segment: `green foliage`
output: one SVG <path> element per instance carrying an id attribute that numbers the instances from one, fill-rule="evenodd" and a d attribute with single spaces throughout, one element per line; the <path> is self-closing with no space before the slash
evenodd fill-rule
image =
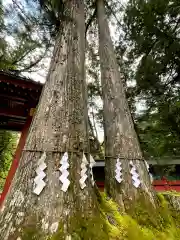
<path id="1" fill-rule="evenodd" d="M 9 49 L 8 46 L 7 42 L 5 38 L 5 31 L 6 29 L 4 21 L 4 9 L 2 3 L 2 1 L 0 1 L 0 32 L 1 36 L 2 36 L 0 40 L 0 69 L 14 69 L 14 67 L 10 59 Z"/>
<path id="2" fill-rule="evenodd" d="M 17 145 L 17 140 L 18 138 L 17 133 L 9 132 L 11 131 L 0 130 L 0 192 L 2 191 L 5 179 L 8 173 L 9 169 L 10 168 L 13 156 L 14 153 Z"/>
<path id="3" fill-rule="evenodd" d="M 156 157 L 160 158 L 163 156 L 176 156 L 180 155 L 180 140 L 179 136 L 180 128 L 180 113 L 179 109 L 180 93 L 179 87 L 180 81 L 180 39 L 179 32 L 180 28 L 179 21 L 179 16 L 180 2 L 177 0 L 170 1 L 158 0 L 129 0 L 125 11 L 124 20 L 125 43 L 122 45 L 126 47 L 125 55 L 126 53 L 127 63 L 126 69 L 130 69 L 131 75 L 127 75 L 129 82 L 133 77 L 136 81 L 132 97 L 137 101 L 145 103 L 145 109 L 140 111 L 141 114 L 136 115 L 136 121 L 142 146 L 147 157 Z M 117 46 L 117 54 L 120 55 L 120 51 Z M 122 49 L 120 46 L 122 41 L 120 41 L 119 48 Z"/>
<path id="4" fill-rule="evenodd" d="M 44 10 L 43 13 L 44 16 L 43 17 L 46 24 L 50 26 L 49 27 L 53 28 L 53 36 L 54 34 L 56 35 L 59 30 L 61 23 L 64 17 L 64 2 L 61 0 L 58 1 L 54 0 L 39 0 L 40 7 Z M 25 0 L 29 2 L 31 1 L 27 0 Z M 52 34 L 52 30 L 51 28 L 51 32 Z"/>
<path id="5" fill-rule="evenodd" d="M 42 59 L 46 56 L 48 50 L 51 45 L 49 41 L 49 37 L 48 33 L 44 28 L 42 24 L 40 16 L 40 12 L 37 7 L 37 4 L 33 5 L 32 2 L 29 6 L 23 2 L 23 5 L 16 1 L 12 1 L 12 3 L 0 2 L 0 33 L 1 37 L 0 44 L 0 69 L 17 73 L 25 72 L 29 72 L 33 71 L 39 67 Z M 39 30 L 39 34 L 35 34 L 38 32 Z"/>
<path id="6" fill-rule="evenodd" d="M 158 112 L 150 113 L 147 112 L 148 110 L 141 116 L 137 119 L 138 133 L 140 137 L 142 146 L 146 157 L 153 157 L 160 158 L 164 156 L 170 156 L 168 157 L 176 156 L 180 155 L 180 140 L 178 132 L 178 123 L 176 123 L 178 120 L 178 114 L 172 113 L 171 113 L 167 110 L 161 111 L 163 106 L 165 108 L 166 106 L 170 107 L 173 103 L 169 103 L 165 103 L 161 106 L 159 108 Z"/>

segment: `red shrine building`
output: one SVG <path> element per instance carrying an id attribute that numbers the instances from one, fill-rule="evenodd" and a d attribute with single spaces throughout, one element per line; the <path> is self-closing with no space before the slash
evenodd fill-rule
<path id="1" fill-rule="evenodd" d="M 7 194 L 11 184 L 13 178 L 17 169 L 19 160 L 24 146 L 29 128 L 32 121 L 33 114 L 36 107 L 38 103 L 40 95 L 42 90 L 43 84 L 29 79 L 17 76 L 13 74 L 4 72 L 5 71 L 0 71 L 0 129 L 10 130 L 20 132 L 21 134 L 17 148 L 7 177 L 5 183 L 3 191 L 0 196 L 0 206 L 5 198 Z"/>
<path id="2" fill-rule="evenodd" d="M 21 136 L 9 171 L 8 175 L 6 179 L 3 191 L 0 195 L 0 207 L 3 202 L 10 188 L 13 178 L 18 167 L 18 165 L 21 155 L 21 153 L 24 147 L 29 128 L 32 121 L 33 115 L 37 106 L 41 93 L 43 87 L 42 83 L 34 81 L 33 80 L 2 71 L 0 71 L 0 129 L 2 129 L 20 132 Z M 177 169 L 176 177 L 179 175 L 179 179 L 172 179 L 169 181 L 165 179 L 158 179 L 155 175 L 155 179 L 152 183 L 156 191 L 164 191 L 175 190 L 180 192 L 180 160 L 178 165 L 176 163 Z M 99 188 L 103 190 L 104 188 L 104 162 L 99 160 L 93 170 L 96 182 Z"/>

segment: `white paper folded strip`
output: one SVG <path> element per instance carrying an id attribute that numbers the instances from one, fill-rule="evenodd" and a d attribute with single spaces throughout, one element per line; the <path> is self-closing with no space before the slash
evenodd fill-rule
<path id="1" fill-rule="evenodd" d="M 46 175 L 43 171 L 39 173 L 40 174 L 36 176 L 34 180 L 35 183 L 38 184 L 38 182 L 44 178 L 45 178 Z"/>
<path id="2" fill-rule="evenodd" d="M 92 171 L 94 164 L 95 166 L 95 162 L 96 163 L 94 159 L 90 154 L 90 167 L 91 181 L 92 185 L 94 186 L 95 183 L 93 173 L 93 169 Z"/>
<path id="3" fill-rule="evenodd" d="M 131 160 L 130 162 L 130 171 L 132 178 L 132 183 L 134 186 L 134 187 L 138 188 L 140 186 L 141 182 L 139 178 L 140 178 L 140 177 L 135 166 Z"/>
<path id="4" fill-rule="evenodd" d="M 149 163 L 148 165 L 147 161 L 145 161 L 145 164 L 150 177 L 151 183 L 153 182 L 153 177 L 151 173 L 149 171 Z"/>
<path id="5" fill-rule="evenodd" d="M 116 161 L 115 170 L 115 178 L 119 184 L 120 183 L 123 181 L 122 174 L 122 165 L 121 167 L 122 164 L 119 159 L 119 157 Z"/>
<path id="6" fill-rule="evenodd" d="M 87 170 L 88 170 L 87 168 L 88 162 L 84 153 L 83 154 L 81 166 L 80 180 L 79 181 L 81 189 L 84 189 L 86 187 L 86 183 L 85 182 L 88 176 L 87 175 Z"/>
<path id="7" fill-rule="evenodd" d="M 37 195 L 39 195 L 42 191 L 46 185 L 46 183 L 45 182 L 41 180 L 41 182 L 40 180 L 37 186 L 36 186 L 33 192 Z"/>
<path id="8" fill-rule="evenodd" d="M 44 152 L 40 158 L 37 163 L 38 166 L 36 170 L 37 175 L 34 179 L 35 189 L 34 187 L 33 193 L 36 193 L 34 194 L 39 195 L 42 191 L 46 185 L 46 184 L 43 179 L 47 176 L 46 175 L 44 171 L 47 167 L 46 163 L 44 162 L 46 158 L 46 153 Z"/>
<path id="9" fill-rule="evenodd" d="M 62 185 L 61 189 L 64 193 L 65 192 L 67 191 L 70 184 L 70 182 L 68 178 L 69 174 L 68 170 L 69 166 L 68 159 L 68 154 L 69 153 L 65 152 L 61 160 L 60 159 L 61 168 L 60 166 L 59 170 L 61 173 L 60 177 L 59 178 L 60 182 L 61 180 Z"/>
<path id="10" fill-rule="evenodd" d="M 64 184 L 63 184 L 61 189 L 64 193 L 65 192 L 67 191 L 70 184 L 70 182 L 67 178 L 65 182 L 64 180 Z"/>
<path id="11" fill-rule="evenodd" d="M 146 160 L 145 163 L 148 173 L 149 171 L 149 165 Z"/>

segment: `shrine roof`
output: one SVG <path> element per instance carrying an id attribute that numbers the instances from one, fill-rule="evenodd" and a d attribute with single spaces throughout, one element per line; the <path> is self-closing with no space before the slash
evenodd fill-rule
<path id="1" fill-rule="evenodd" d="M 43 84 L 41 82 L 33 80 L 29 78 L 17 74 L 15 70 L 15 72 L 7 71 L 0 70 L 0 83 L 1 81 L 3 82 L 10 83 L 8 84 L 12 83 L 13 85 L 17 85 L 17 84 L 26 87 L 24 88 L 29 88 L 30 86 L 34 88 L 32 89 L 38 88 L 36 89 L 42 88 Z"/>
<path id="2" fill-rule="evenodd" d="M 22 130 L 27 118 L 29 112 L 31 108 L 35 108 L 37 106 L 42 89 L 43 85 L 42 83 L 35 81 L 31 79 L 20 76 L 12 72 L 0 71 L 0 129 L 4 129 L 18 131 Z"/>

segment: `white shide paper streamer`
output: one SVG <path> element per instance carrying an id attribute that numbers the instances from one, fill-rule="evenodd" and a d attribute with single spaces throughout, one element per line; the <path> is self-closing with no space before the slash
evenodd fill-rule
<path id="1" fill-rule="evenodd" d="M 119 157 L 116 162 L 115 169 L 115 174 L 116 172 L 115 178 L 119 184 L 120 183 L 123 181 L 122 174 L 122 166 L 121 168 L 122 163 L 120 162 Z"/>
<path id="2" fill-rule="evenodd" d="M 93 171 L 92 169 L 93 167 L 96 163 L 93 157 L 90 155 L 90 168 L 91 180 L 93 187 L 95 182 L 94 180 Z"/>
<path id="3" fill-rule="evenodd" d="M 84 189 L 86 187 L 86 183 L 85 182 L 88 176 L 87 175 L 87 170 L 88 170 L 87 168 L 88 162 L 84 153 L 83 152 L 83 156 L 81 166 L 81 173 L 80 175 L 81 177 L 79 181 L 81 189 Z"/>
<path id="4" fill-rule="evenodd" d="M 151 173 L 149 171 L 149 163 L 148 165 L 147 161 L 145 161 L 145 164 L 150 177 L 151 183 L 153 182 L 153 177 Z"/>
<path id="5" fill-rule="evenodd" d="M 33 191 L 36 195 L 39 195 L 42 191 L 46 185 L 46 184 L 43 179 L 44 179 L 46 175 L 44 171 L 47 167 L 46 163 L 45 162 L 46 157 L 46 153 L 44 152 L 38 161 L 37 165 L 38 165 L 37 169 L 36 170 L 37 175 L 34 180 L 35 187 Z"/>
<path id="6" fill-rule="evenodd" d="M 62 186 L 61 190 L 64 192 L 66 192 L 67 191 L 70 184 L 70 182 L 68 178 L 69 174 L 68 170 L 67 170 L 69 167 L 68 158 L 68 154 L 69 153 L 65 152 L 60 162 L 61 166 L 59 169 L 61 173 L 61 176 L 59 178 L 60 182 L 61 180 Z"/>
<path id="7" fill-rule="evenodd" d="M 132 176 L 132 182 L 135 187 L 138 188 L 141 182 L 140 183 L 139 174 L 137 172 L 136 168 L 132 161 L 130 161 L 130 164 L 131 168 L 130 172 Z"/>
<path id="8" fill-rule="evenodd" d="M 149 171 L 149 165 L 146 160 L 145 163 L 148 173 Z"/>

